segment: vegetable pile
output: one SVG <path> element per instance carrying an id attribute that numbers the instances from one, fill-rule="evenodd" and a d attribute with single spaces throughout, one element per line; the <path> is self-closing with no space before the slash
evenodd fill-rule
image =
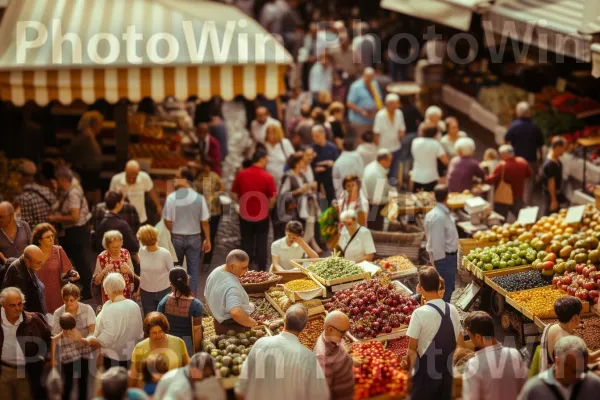
<path id="1" fill-rule="evenodd" d="M 252 330 L 245 333 L 237 333 L 232 330 L 225 335 L 216 336 L 208 340 L 204 340 L 202 344 L 203 350 L 211 355 L 215 361 L 215 368 L 220 371 L 221 377 L 227 377 L 231 375 L 236 376 L 240 374 L 242 365 L 250 351 L 253 344 L 260 338 L 265 336 L 265 332 L 260 330 Z"/>
<path id="2" fill-rule="evenodd" d="M 394 273 L 404 271 L 414 267 L 413 263 L 406 257 L 401 255 L 396 255 L 398 256 L 393 256 L 382 259 L 377 261 L 377 264 L 390 273 Z"/>
<path id="3" fill-rule="evenodd" d="M 260 323 L 265 323 L 280 318 L 280 315 L 277 311 L 269 302 L 266 298 L 262 297 L 253 299 L 253 303 L 255 307 L 255 309 L 251 316 L 253 319 Z"/>
<path id="4" fill-rule="evenodd" d="M 377 396 L 383 394 L 402 397 L 406 394 L 407 386 L 407 373 L 401 369 L 400 362 L 395 354 L 389 350 L 384 349 L 382 342 L 370 342 L 365 344 L 353 343 L 350 354 L 353 358 L 362 360 L 361 365 L 354 367 L 355 385 L 354 399 L 365 399 Z"/>
<path id="5" fill-rule="evenodd" d="M 338 255 L 340 254 L 334 253 L 334 255 L 323 260 L 311 264 L 307 269 L 319 277 L 325 280 L 330 280 L 339 279 L 360 274 L 364 274 L 364 270 L 353 262 L 344 258 Z"/>
<path id="6" fill-rule="evenodd" d="M 250 270 L 243 274 L 240 278 L 240 282 L 243 284 L 257 284 L 266 282 L 271 281 L 278 278 L 278 276 L 274 274 L 268 272 L 260 271 L 254 271 Z"/>
<path id="7" fill-rule="evenodd" d="M 509 292 L 515 292 L 530 289 L 546 286 L 550 283 L 540 275 L 538 271 L 533 270 L 531 271 L 521 272 L 492 278 L 492 281 L 504 289 Z"/>

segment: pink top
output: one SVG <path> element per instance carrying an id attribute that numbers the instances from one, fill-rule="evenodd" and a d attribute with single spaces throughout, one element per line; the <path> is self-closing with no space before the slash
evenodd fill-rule
<path id="1" fill-rule="evenodd" d="M 36 274 L 45 287 L 45 291 L 44 295 L 47 313 L 54 313 L 54 311 L 63 305 L 61 293 L 62 284 L 61 280 L 61 276 L 71 270 L 73 267 L 67 255 L 61 246 L 53 246 L 51 254 L 46 261 L 42 268 L 35 272 Z"/>

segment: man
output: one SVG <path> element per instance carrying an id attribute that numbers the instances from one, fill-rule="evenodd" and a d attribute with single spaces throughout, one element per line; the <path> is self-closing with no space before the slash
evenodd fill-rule
<path id="1" fill-rule="evenodd" d="M 349 175 L 357 175 L 359 178 L 363 176 L 365 166 L 364 165 L 363 160 L 359 153 L 353 149 L 353 143 L 349 140 L 344 140 L 343 148 L 344 150 L 336 160 L 335 160 L 332 171 L 333 185 L 335 190 L 336 198 L 340 196 L 344 190 L 343 183 L 344 178 Z"/>
<path id="2" fill-rule="evenodd" d="M 227 255 L 225 265 L 218 267 L 210 273 L 207 279 L 204 296 L 209 309 L 215 320 L 215 329 L 218 334 L 223 334 L 230 330 L 234 330 L 237 332 L 243 332 L 258 325 L 257 321 L 249 316 L 255 308 L 250 304 L 249 297 L 238 279 L 248 271 L 249 257 L 247 253 L 241 250 L 233 250 Z"/>
<path id="3" fill-rule="evenodd" d="M 6 272 L 2 285 L 3 288 L 12 287 L 18 287 L 26 296 L 26 309 L 30 312 L 36 312 L 46 315 L 43 285 L 36 276 L 35 272 L 41 268 L 45 257 L 41 249 L 34 245 L 29 245 L 24 250 L 23 254 L 11 263 Z"/>
<path id="4" fill-rule="evenodd" d="M 462 399 L 467 400 L 493 400 L 516 399 L 527 379 L 528 370 L 523 358 L 517 349 L 503 346 L 495 339 L 493 318 L 488 314 L 479 310 L 467 316 L 464 325 L 476 349 L 475 357 L 467 361 L 466 370 L 463 375 L 463 384 Z"/>
<path id="5" fill-rule="evenodd" d="M 277 125 L 281 127 L 281 123 L 277 120 L 271 117 L 266 107 L 261 107 L 256 108 L 256 119 L 251 123 L 250 130 L 254 141 L 260 143 L 264 143 L 266 138 L 266 130 L 268 126 L 273 125 Z"/>
<path id="6" fill-rule="evenodd" d="M 222 172 L 221 167 L 221 150 L 219 142 L 216 138 L 209 134 L 210 132 L 209 124 L 201 122 L 196 126 L 196 133 L 198 140 L 197 146 L 203 158 L 208 158 L 213 160 L 213 171 L 221 176 Z"/>
<path id="7" fill-rule="evenodd" d="M 45 362 L 50 349 L 51 337 L 50 327 L 45 322 L 42 315 L 37 313 L 24 311 L 25 296 L 18 287 L 7 287 L 0 292 L 1 316 L 0 345 L 0 392 L 3 398 L 19 400 L 38 399 L 46 399 L 46 392 L 42 384 L 42 378 Z"/>
<path id="8" fill-rule="evenodd" d="M 358 145 L 356 150 L 361 157 L 365 166 L 376 160 L 378 150 L 377 146 L 374 142 L 374 132 L 368 131 L 361 135 L 361 143 Z"/>
<path id="9" fill-rule="evenodd" d="M 450 400 L 452 396 L 453 381 L 452 366 L 452 358 L 457 346 L 464 347 L 464 340 L 461 332 L 460 319 L 457 309 L 440 298 L 440 289 L 441 285 L 440 276 L 434 268 L 428 267 L 420 270 L 417 291 L 427 301 L 425 305 L 415 310 L 411 318 L 407 332 L 409 338 L 408 351 L 406 358 L 406 370 L 412 372 L 412 382 L 411 399 L 429 399 Z"/>
<path id="10" fill-rule="evenodd" d="M 600 392 L 600 378 L 592 372 L 586 371 L 589 358 L 588 350 L 584 341 L 576 336 L 567 336 L 558 340 L 554 348 L 554 365 L 528 381 L 519 396 L 519 400 L 556 399 L 565 399 L 590 400 L 597 399 Z"/>
<path id="11" fill-rule="evenodd" d="M 562 183 L 563 177 L 563 170 L 560 158 L 565 152 L 567 148 L 567 144 L 564 138 L 558 136 L 553 138 L 551 145 L 551 152 L 542 167 L 543 182 L 543 186 L 546 203 L 546 216 L 559 211 L 560 205 L 566 205 L 568 201 L 563 193 Z"/>
<path id="12" fill-rule="evenodd" d="M 370 207 L 370 212 L 368 218 L 369 224 L 369 228 L 373 230 L 383 230 L 384 218 L 380 213 L 388 202 L 389 191 L 393 188 L 388 184 L 388 171 L 392 163 L 392 154 L 386 149 L 380 149 L 375 160 L 366 166 L 363 177 L 363 184 L 366 192 Z"/>
<path id="13" fill-rule="evenodd" d="M 382 98 L 386 98 L 388 94 L 387 87 L 394 82 L 389 75 L 385 74 L 384 69 L 384 63 L 378 63 L 374 65 L 375 70 L 374 81 L 377 82 L 382 94 Z"/>
<path id="14" fill-rule="evenodd" d="M 301 117 L 299 121 L 290 131 L 294 132 L 292 139 L 292 144 L 296 147 L 300 145 L 306 145 L 311 143 L 311 135 L 312 129 L 315 123 L 312 117 L 312 112 L 310 104 L 301 104 L 300 109 Z"/>
<path id="15" fill-rule="evenodd" d="M 146 172 L 142 171 L 138 162 L 134 160 L 131 160 L 126 163 L 125 171 L 114 175 L 111 180 L 109 190 L 116 191 L 122 191 L 129 201 L 136 209 L 139 215 L 141 225 L 147 224 L 148 219 L 145 202 L 145 195 L 148 194 L 155 206 L 158 215 L 162 214 L 162 208 L 151 178 Z"/>
<path id="16" fill-rule="evenodd" d="M 430 261 L 434 264 L 436 269 L 445 282 L 445 288 L 444 301 L 449 303 L 455 287 L 455 280 L 457 264 L 458 232 L 447 205 L 448 195 L 448 186 L 439 184 L 435 186 L 434 191 L 436 202 L 435 207 L 425 215 L 424 226 L 427 240 L 426 249 L 430 257 Z"/>
<path id="17" fill-rule="evenodd" d="M 532 200 L 531 196 L 533 192 L 534 178 L 538 170 L 538 163 L 544 159 L 543 154 L 544 139 L 543 134 L 539 126 L 532 121 L 530 107 L 527 102 L 519 102 L 516 107 L 516 114 L 517 118 L 510 126 L 505 136 L 505 143 L 513 146 L 516 156 L 524 158 L 528 162 L 534 173 L 534 177 L 528 180 L 525 196 L 525 203 L 530 205 Z"/>
<path id="18" fill-rule="evenodd" d="M 202 251 L 206 253 L 211 252 L 211 241 L 209 221 L 210 214 L 204 197 L 191 188 L 194 177 L 190 169 L 182 166 L 178 171 L 175 180 L 175 191 L 168 195 L 166 200 L 164 220 L 167 228 L 171 233 L 172 242 L 177 256 L 178 264 L 182 265 L 185 259 L 190 280 L 190 286 L 192 293 L 196 294 L 198 283 L 198 269 L 200 268 Z M 202 240 L 202 233 L 205 238 Z"/>
<path id="19" fill-rule="evenodd" d="M 320 125 L 315 125 L 312 130 L 313 149 L 315 153 L 315 157 L 312 162 L 312 166 L 316 182 L 324 188 L 327 200 L 330 205 L 335 198 L 335 190 L 333 184 L 332 169 L 335 161 L 339 155 L 339 150 L 333 143 L 327 140 L 325 128 Z"/>
<path id="20" fill-rule="evenodd" d="M 330 391 L 331 398 L 338 400 L 353 400 L 354 388 L 353 361 L 344 347 L 343 342 L 343 336 L 350 328 L 350 321 L 346 314 L 338 310 L 328 313 L 325 319 L 324 329 L 315 346 L 314 352 L 319 363 L 325 374 Z"/>
<path id="21" fill-rule="evenodd" d="M 333 84 L 333 68 L 329 60 L 329 56 L 326 51 L 323 51 L 319 56 L 319 61 L 312 66 L 309 77 L 309 91 L 315 94 L 322 92 L 326 92 L 331 93 Z"/>
<path id="22" fill-rule="evenodd" d="M 17 221 L 15 218 L 15 211 L 11 203 L 5 201 L 0 203 L 0 261 L 2 264 L 6 263 L 7 259 L 21 256 L 26 246 L 30 243 L 31 233 L 31 229 L 27 222 L 23 221 Z"/>
<path id="23" fill-rule="evenodd" d="M 127 202 L 123 202 L 122 207 L 117 214 L 128 224 L 134 234 L 139 230 L 140 224 L 139 216 L 135 207 L 131 204 Z M 101 202 L 96 205 L 93 210 L 91 220 L 93 230 L 97 232 L 108 210 L 105 202 Z"/>
<path id="24" fill-rule="evenodd" d="M 260 149 L 254 153 L 251 166 L 239 172 L 232 185 L 232 197 L 234 201 L 238 201 L 240 206 L 239 213 L 239 218 L 242 248 L 250 257 L 251 262 L 260 270 L 265 271 L 267 266 L 267 240 L 269 228 L 269 221 L 270 209 L 274 206 L 277 192 L 273 177 L 265 169 L 268 159 L 267 153 Z"/>
<path id="25" fill-rule="evenodd" d="M 48 221 L 48 217 L 53 207 L 57 202 L 56 196 L 47 188 L 35 182 L 35 177 L 37 173 L 37 167 L 31 160 L 24 160 L 20 167 L 21 177 L 21 182 L 23 186 L 23 190 L 21 194 L 15 198 L 15 202 L 20 210 L 20 219 L 26 222 L 30 227 L 34 227 L 39 224 Z"/>
<path id="26" fill-rule="evenodd" d="M 349 109 L 348 118 L 351 128 L 349 135 L 354 140 L 368 130 L 372 129 L 376 113 L 383 108 L 382 97 L 381 91 L 376 81 L 374 81 L 374 70 L 371 68 L 365 68 L 362 78 L 352 83 L 349 90 L 347 100 L 347 105 Z"/>
<path id="27" fill-rule="evenodd" d="M 102 251 L 102 242 L 105 232 L 113 230 L 119 231 L 123 237 L 123 248 L 128 250 L 133 258 L 137 258 L 137 254 L 139 250 L 139 242 L 135 233 L 128 224 L 119 214 L 125 203 L 124 195 L 120 192 L 112 191 L 108 191 L 104 197 L 105 203 L 108 210 L 95 233 L 96 238 L 95 248 L 98 253 Z M 139 270 L 135 273 L 139 275 Z"/>
<path id="28" fill-rule="evenodd" d="M 520 210 L 524 205 L 523 199 L 526 180 L 533 176 L 533 172 L 526 160 L 521 157 L 516 157 L 512 145 L 502 145 L 499 149 L 499 153 L 503 161 L 498 164 L 491 175 L 486 178 L 486 182 L 497 187 L 503 181 L 510 186 L 512 194 L 512 204 L 507 204 L 494 201 L 494 211 L 506 218 L 507 218 L 510 211 L 517 218 Z"/>
<path id="29" fill-rule="evenodd" d="M 350 41 L 343 25 L 342 24 L 341 30 L 343 33 L 342 37 L 340 37 L 341 44 L 339 50 L 333 53 L 333 58 L 334 64 L 336 69 L 341 70 L 348 74 L 348 79 L 355 80 L 360 74 L 359 68 L 359 64 L 355 58 L 354 53 L 352 50 Z"/>
<path id="30" fill-rule="evenodd" d="M 400 111 L 400 97 L 396 94 L 388 94 L 385 99 L 385 107 L 376 113 L 373 129 L 375 136 L 375 142 L 379 147 L 379 149 L 386 149 L 392 153 L 393 158 L 388 177 L 393 183 L 397 182 L 398 174 L 398 170 L 400 163 L 400 156 L 401 142 L 406 132 L 406 128 L 402 111 Z"/>
<path id="31" fill-rule="evenodd" d="M 299 342 L 298 336 L 304 329 L 308 322 L 308 311 L 303 305 L 295 304 L 286 311 L 283 332 L 276 336 L 263 338 L 257 341 L 252 348 L 245 363 L 235 389 L 236 394 L 245 400 L 258 400 L 272 398 L 291 400 L 301 400 L 305 399 L 326 400 L 330 398 L 328 385 L 314 354 Z"/>

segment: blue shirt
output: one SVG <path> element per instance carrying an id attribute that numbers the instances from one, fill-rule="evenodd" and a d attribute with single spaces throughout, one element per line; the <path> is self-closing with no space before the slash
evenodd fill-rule
<path id="1" fill-rule="evenodd" d="M 514 121 L 510 126 L 505 136 L 505 141 L 511 144 L 517 157 L 521 157 L 531 163 L 537 161 L 537 150 L 544 145 L 544 138 L 540 127 L 528 118 L 521 118 Z"/>
<path id="2" fill-rule="evenodd" d="M 450 211 L 445 204 L 437 203 L 435 207 L 425 215 L 424 226 L 427 240 L 426 251 L 432 254 L 434 262 L 445 258 L 447 253 L 456 252 L 458 247 L 458 233 L 454 222 L 451 216 Z"/>
<path id="3" fill-rule="evenodd" d="M 373 98 L 363 79 L 360 79 L 351 84 L 348 94 L 347 102 L 354 104 L 362 109 L 377 111 L 377 107 Z M 375 118 L 366 118 L 360 114 L 350 109 L 348 115 L 348 119 L 350 123 L 363 124 L 373 124 Z M 379 95 L 382 102 L 383 102 L 381 91 L 377 82 L 373 79 L 372 84 Z"/>

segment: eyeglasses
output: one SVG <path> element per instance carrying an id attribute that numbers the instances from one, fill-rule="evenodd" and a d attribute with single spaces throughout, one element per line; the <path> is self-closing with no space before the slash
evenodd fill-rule
<path id="1" fill-rule="evenodd" d="M 50 235 L 43 236 L 42 239 L 54 239 L 55 237 L 55 235 L 54 234 L 50 234 Z"/>
<path id="2" fill-rule="evenodd" d="M 339 332 L 342 336 L 346 334 L 349 331 L 347 330 L 340 330 L 337 328 L 333 326 L 329 326 L 333 329 Z"/>

